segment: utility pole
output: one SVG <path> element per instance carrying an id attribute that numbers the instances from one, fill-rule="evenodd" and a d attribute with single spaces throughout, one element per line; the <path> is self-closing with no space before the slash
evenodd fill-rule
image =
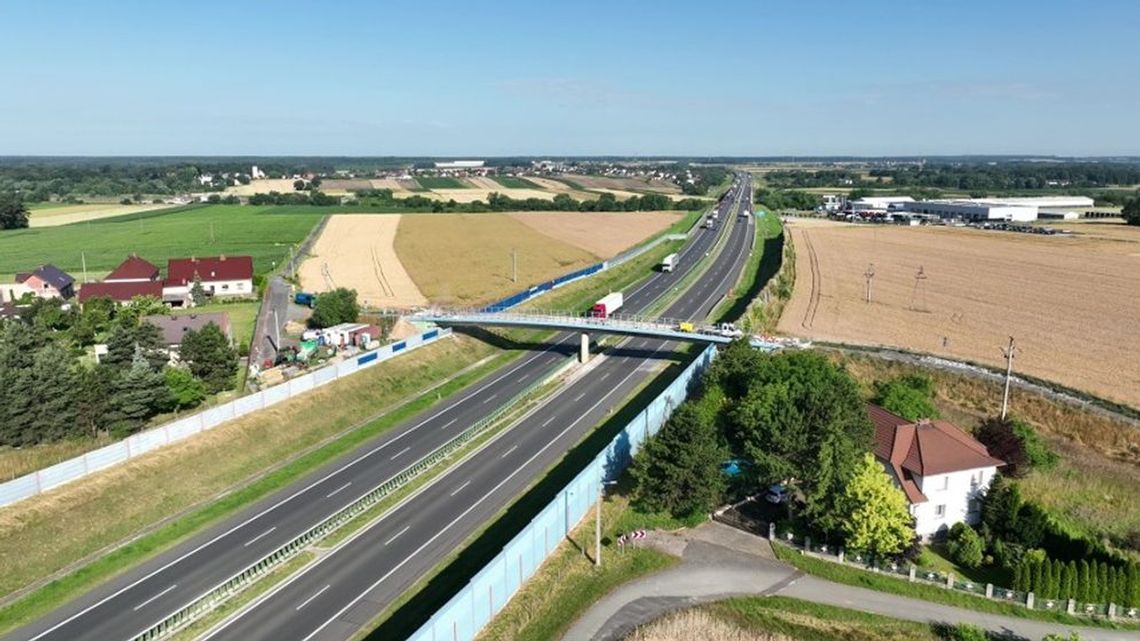
<path id="1" fill-rule="evenodd" d="M 595 566 L 601 568 L 601 536 L 602 518 L 601 518 L 604 489 L 604 483 L 600 483 L 597 501 L 596 512 L 595 537 Z"/>
<path id="2" fill-rule="evenodd" d="M 209 224 L 210 244 L 214 244 L 215 240 L 214 227 L 212 220 Z"/>
<path id="3" fill-rule="evenodd" d="M 276 309 L 273 310 L 274 321 L 274 325 L 276 348 L 279 352 L 281 350 L 280 331 L 280 327 L 278 317 L 278 313 Z"/>
<path id="4" fill-rule="evenodd" d="M 875 274 L 873 262 L 868 267 L 864 274 L 866 282 L 866 303 L 869 304 L 872 302 L 872 285 Z"/>
<path id="5" fill-rule="evenodd" d="M 1008 410 L 1008 405 L 1012 374 L 1012 366 L 1016 348 L 1014 338 L 1010 335 L 1007 348 L 1002 348 L 1002 353 L 1007 362 L 1007 369 L 1004 388 L 1001 415 L 1001 419 L 1005 421 Z"/>
<path id="6" fill-rule="evenodd" d="M 81 252 L 81 260 L 82 264 L 83 276 L 84 283 L 89 283 L 87 269 L 85 258 L 85 252 Z"/>
<path id="7" fill-rule="evenodd" d="M 517 249 L 512 249 L 512 282 L 517 283 Z"/>

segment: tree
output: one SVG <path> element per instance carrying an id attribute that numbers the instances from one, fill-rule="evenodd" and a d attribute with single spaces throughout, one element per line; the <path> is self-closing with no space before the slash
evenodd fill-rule
<path id="1" fill-rule="evenodd" d="M 210 322 L 199 330 L 191 330 L 184 333 L 179 352 L 179 358 L 188 365 L 190 372 L 201 380 L 212 394 L 232 388 L 238 365 L 237 355 L 226 336 L 215 323 Z"/>
<path id="2" fill-rule="evenodd" d="M 163 370 L 165 384 L 171 396 L 175 408 L 180 409 L 194 407 L 203 401 L 208 393 L 205 384 L 190 371 L 180 367 L 168 367 Z"/>
<path id="3" fill-rule="evenodd" d="M 985 445 L 990 454 L 1006 462 L 1003 473 L 1015 478 L 1023 477 L 1035 466 L 1046 470 L 1056 464 L 1057 456 L 1031 425 L 1013 417 L 1005 418 L 993 417 L 982 422 L 975 433 L 976 438 Z"/>
<path id="4" fill-rule="evenodd" d="M 2 193 L 0 196 L 0 229 L 15 229 L 28 227 L 28 210 L 21 197 L 14 193 Z"/>
<path id="5" fill-rule="evenodd" d="M 959 522 L 950 529 L 947 544 L 948 550 L 951 557 L 956 563 L 964 567 L 973 569 L 978 567 L 982 564 L 984 557 L 984 542 L 974 529 L 964 523 Z"/>
<path id="6" fill-rule="evenodd" d="M 1121 214 L 1127 224 L 1132 225 L 1140 225 L 1140 196 L 1127 200 L 1122 207 Z"/>
<path id="7" fill-rule="evenodd" d="M 1090 602 L 1093 594 L 1093 589 L 1092 585 L 1093 579 L 1091 566 L 1087 559 L 1081 559 L 1078 566 L 1076 599 L 1083 602 Z"/>
<path id="8" fill-rule="evenodd" d="M 155 325 L 145 322 L 132 326 L 116 325 L 109 336 L 107 344 L 108 353 L 102 357 L 101 363 L 111 367 L 120 368 L 129 368 L 137 352 L 142 355 L 153 371 L 160 371 L 168 359 L 163 350 L 161 332 Z"/>
<path id="9" fill-rule="evenodd" d="M 305 181 L 298 179 L 293 182 L 293 187 L 295 191 L 303 191 L 305 188 Z"/>
<path id="10" fill-rule="evenodd" d="M 906 498 L 894 484 L 871 453 L 865 453 L 856 467 L 843 491 L 842 503 L 845 507 L 846 517 L 841 523 L 840 528 L 848 548 L 879 556 L 890 556 L 898 554 L 907 548 L 914 536 L 913 520 L 909 513 Z"/>
<path id="11" fill-rule="evenodd" d="M 359 308 L 356 291 L 344 288 L 338 288 L 318 296 L 314 304 L 313 313 L 309 320 L 309 324 L 315 328 L 323 328 L 347 322 L 355 322 L 359 316 Z"/>
<path id="12" fill-rule="evenodd" d="M 885 382 L 876 383 L 876 394 L 874 402 L 885 409 L 908 420 L 915 421 L 921 419 L 938 418 L 940 414 L 933 401 L 933 383 L 927 375 L 908 375 Z"/>
<path id="13" fill-rule="evenodd" d="M 170 398 L 163 375 L 150 366 L 139 348 L 132 360 L 129 368 L 115 380 L 113 388 L 112 413 L 113 425 L 122 434 L 133 433 L 150 417 L 170 407 Z"/>
<path id="14" fill-rule="evenodd" d="M 207 294 L 197 273 L 195 272 L 193 282 L 189 293 L 194 306 L 199 306 L 205 304 L 208 299 Z"/>
<path id="15" fill-rule="evenodd" d="M 712 420 L 702 414 L 694 403 L 684 403 L 677 409 L 658 433 L 649 439 L 635 458 L 631 472 L 636 484 L 635 497 L 639 503 L 652 511 L 667 511 L 678 517 L 710 512 L 719 503 L 726 487 L 726 480 L 719 467 L 729 456 Z"/>

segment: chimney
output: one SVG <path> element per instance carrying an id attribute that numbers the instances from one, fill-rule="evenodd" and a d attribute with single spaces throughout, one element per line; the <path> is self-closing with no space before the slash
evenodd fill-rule
<path id="1" fill-rule="evenodd" d="M 226 256 L 223 254 L 221 254 L 218 260 L 223 262 L 226 260 Z"/>

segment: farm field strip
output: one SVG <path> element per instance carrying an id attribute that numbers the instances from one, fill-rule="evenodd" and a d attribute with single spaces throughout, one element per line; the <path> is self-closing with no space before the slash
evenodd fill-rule
<path id="1" fill-rule="evenodd" d="M 1140 316 L 1140 229 L 1113 228 L 1114 240 L 1091 236 L 1047 237 L 936 227 L 862 226 L 794 219 L 788 227 L 797 248 L 797 287 L 779 325 L 781 332 L 826 341 L 893 346 L 1001 367 L 1004 363 L 999 348 L 1014 334 L 1020 350 L 1015 361 L 1016 370 L 1115 401 L 1140 407 L 1140 343 L 1121 339 L 1121 330 Z M 865 303 L 867 266 L 874 265 L 872 304 Z"/>
<path id="2" fill-rule="evenodd" d="M 32 208 L 29 213 L 29 226 L 33 228 L 59 226 L 156 210 L 173 207 L 176 205 L 164 204 L 137 204 L 127 205 L 108 203 L 91 203 L 75 205 L 61 205 Z"/>
<path id="3" fill-rule="evenodd" d="M 510 214 L 511 217 L 544 234 L 572 244 L 600 257 L 608 259 L 665 229 L 684 216 L 681 212 L 666 211 L 662 212 L 597 212 L 593 213 L 555 212 L 534 212 Z"/>

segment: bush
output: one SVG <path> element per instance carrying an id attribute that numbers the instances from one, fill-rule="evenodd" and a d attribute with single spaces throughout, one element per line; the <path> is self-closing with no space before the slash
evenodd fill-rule
<path id="1" fill-rule="evenodd" d="M 1007 462 L 1002 473 L 1015 478 L 1024 477 L 1034 466 L 1045 470 L 1056 464 L 1057 456 L 1029 424 L 1014 418 L 1001 419 L 994 417 L 981 423 L 976 433 L 977 439 L 985 445 L 991 455 Z"/>
<path id="2" fill-rule="evenodd" d="M 909 375 L 900 377 L 887 382 L 876 383 L 876 394 L 874 402 L 889 411 L 912 421 L 927 418 L 938 418 L 940 414 L 933 401 L 934 390 L 932 380 L 926 375 Z"/>
<path id="3" fill-rule="evenodd" d="M 984 545 L 981 538 L 974 529 L 963 523 L 957 523 L 950 529 L 947 545 L 951 559 L 960 566 L 972 569 L 980 566 L 984 559 Z"/>

